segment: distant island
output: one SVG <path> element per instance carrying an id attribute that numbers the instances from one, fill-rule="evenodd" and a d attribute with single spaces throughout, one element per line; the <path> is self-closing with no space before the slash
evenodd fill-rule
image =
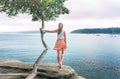
<path id="1" fill-rule="evenodd" d="M 27 34 L 32 33 L 40 33 L 40 31 L 38 30 L 35 30 L 31 31 L 27 31 L 17 32 L 20 33 L 29 33 Z"/>
<path id="2" fill-rule="evenodd" d="M 83 29 L 78 29 L 71 32 L 71 33 L 75 33 L 88 34 L 97 34 L 95 33 L 104 34 L 120 34 L 120 28 L 116 27 L 117 28 L 110 27 L 112 28 L 91 28 L 93 29 L 89 28 Z"/>

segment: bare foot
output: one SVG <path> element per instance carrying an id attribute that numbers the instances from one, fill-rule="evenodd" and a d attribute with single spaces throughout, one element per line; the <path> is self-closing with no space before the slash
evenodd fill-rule
<path id="1" fill-rule="evenodd" d="M 61 64 L 60 62 L 61 66 L 63 65 L 61 61 Z"/>
<path id="2" fill-rule="evenodd" d="M 60 65 L 59 63 L 58 68 L 61 69 L 61 64 Z"/>

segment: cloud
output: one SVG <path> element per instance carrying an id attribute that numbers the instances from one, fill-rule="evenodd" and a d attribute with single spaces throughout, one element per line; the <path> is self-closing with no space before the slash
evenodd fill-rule
<path id="1" fill-rule="evenodd" d="M 52 29 L 56 28 L 59 22 L 63 22 L 67 30 L 71 30 L 79 28 L 84 28 L 101 27 L 110 27 L 115 26 L 115 27 L 120 25 L 120 0 L 68 0 L 65 2 L 65 6 L 70 10 L 70 14 L 60 15 L 60 17 L 55 21 L 50 21 L 45 23 L 47 29 Z M 17 16 L 9 18 L 3 13 L 1 15 L 0 13 L 0 18 L 3 18 L 1 19 L 0 20 L 0 32 L 2 31 L 15 30 L 13 31 L 20 30 L 30 30 L 35 29 L 37 30 L 40 26 L 41 28 L 41 23 L 39 22 L 32 22 L 31 20 L 31 16 L 26 15 L 24 14 L 20 14 Z"/>
<path id="2" fill-rule="evenodd" d="M 119 17 L 120 19 L 120 1 L 118 0 L 68 0 L 67 2 L 66 0 L 65 6 L 69 8 L 71 13 L 69 14 L 71 15 L 67 16 L 67 18 L 76 19 L 81 19 L 88 18 L 92 19 L 90 18 L 103 19 L 117 18 Z"/>
<path id="3" fill-rule="evenodd" d="M 31 18 L 32 17 L 24 14 L 20 14 L 17 16 L 9 17 L 5 16 L 7 15 L 3 13 L 4 14 L 0 14 L 0 18 L 3 18 L 1 19 L 0 20 L 0 32 L 7 31 L 16 31 L 29 30 L 37 30 L 40 26 L 41 23 L 39 22 L 32 22 Z"/>

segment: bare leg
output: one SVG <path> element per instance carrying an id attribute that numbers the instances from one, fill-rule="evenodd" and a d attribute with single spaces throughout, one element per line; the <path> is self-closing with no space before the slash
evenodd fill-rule
<path id="1" fill-rule="evenodd" d="M 59 66 L 60 69 L 61 67 L 61 59 L 60 54 L 60 50 L 57 50 L 57 58 Z"/>
<path id="2" fill-rule="evenodd" d="M 61 66 L 64 58 L 64 50 L 62 49 L 61 61 Z"/>

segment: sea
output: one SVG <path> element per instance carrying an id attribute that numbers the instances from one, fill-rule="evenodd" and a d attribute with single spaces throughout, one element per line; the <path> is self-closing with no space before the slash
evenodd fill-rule
<path id="1" fill-rule="evenodd" d="M 68 33 L 67 36 L 67 50 L 65 51 L 65 55 L 63 63 L 65 65 L 67 65 L 71 67 L 75 70 L 77 74 L 84 77 L 87 79 L 120 79 L 120 35 L 102 34 L 74 34 Z M 33 64 L 40 55 L 45 48 L 43 46 L 41 42 L 41 38 L 39 33 L 0 33 L 0 60 L 11 59 L 16 59 L 25 62 Z M 54 45 L 56 41 L 56 34 L 52 34 L 46 33 L 44 39 L 46 42 L 49 48 L 49 49 L 42 59 L 39 64 L 44 64 L 57 63 L 57 54 L 55 50 L 53 50 Z"/>

